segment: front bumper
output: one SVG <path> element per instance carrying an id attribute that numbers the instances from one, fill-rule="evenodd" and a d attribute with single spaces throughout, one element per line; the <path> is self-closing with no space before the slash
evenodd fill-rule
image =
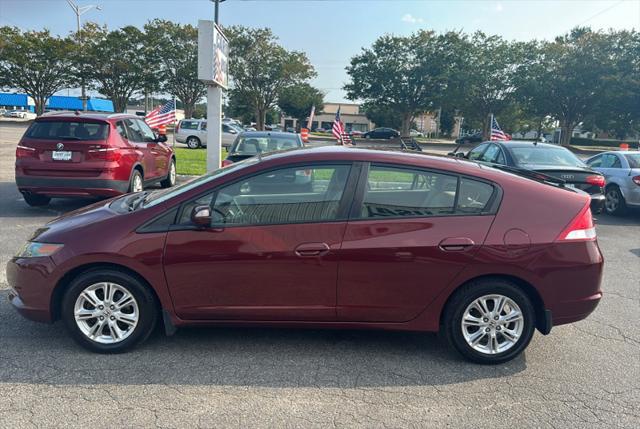
<path id="1" fill-rule="evenodd" d="M 121 180 L 97 179 L 78 179 L 43 177 L 34 177 L 16 176 L 16 183 L 20 192 L 51 196 L 52 197 L 75 197 L 98 196 L 108 197 L 120 195 L 128 192 L 130 182 Z"/>
<path id="2" fill-rule="evenodd" d="M 49 323 L 53 321 L 53 316 L 51 312 L 51 300 L 55 284 L 51 279 L 53 270 L 55 265 L 49 257 L 39 257 L 35 258 L 13 258 L 7 264 L 6 269 L 7 279 L 10 289 L 8 296 L 11 304 L 22 316 L 33 321 Z"/>

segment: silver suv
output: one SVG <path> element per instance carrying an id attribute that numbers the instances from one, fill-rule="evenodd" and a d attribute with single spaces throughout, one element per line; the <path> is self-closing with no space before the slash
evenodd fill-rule
<path id="1" fill-rule="evenodd" d="M 206 147 L 207 143 L 207 121 L 200 119 L 189 119 L 180 121 L 176 127 L 175 132 L 175 138 L 177 142 L 186 144 L 189 148 L 194 149 L 201 147 Z M 222 146 L 227 148 L 231 146 L 237 137 L 243 130 L 238 128 L 232 124 L 228 123 L 222 123 Z"/>

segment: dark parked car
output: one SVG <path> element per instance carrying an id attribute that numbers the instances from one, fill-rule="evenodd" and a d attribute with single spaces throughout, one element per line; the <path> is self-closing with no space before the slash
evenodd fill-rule
<path id="1" fill-rule="evenodd" d="M 75 340 L 92 351 L 107 353 L 124 351 L 146 339 L 160 319 L 167 333 L 186 325 L 252 326 L 256 325 L 380 329 L 444 332 L 452 346 L 468 359 L 483 363 L 499 363 L 514 358 L 526 348 L 536 328 L 547 335 L 553 326 L 584 319 L 594 310 L 602 296 L 600 287 L 603 264 L 586 194 L 524 178 L 476 163 L 418 154 L 333 147 L 324 147 L 277 153 L 231 165 L 172 189 L 131 194 L 96 204 L 58 218 L 37 231 L 7 266 L 10 302 L 24 317 L 48 323 L 61 318 Z M 308 177 L 311 185 L 305 193 L 285 182 L 279 188 L 261 186 L 276 177 Z"/>
<path id="2" fill-rule="evenodd" d="M 283 132 L 255 131 L 253 132 L 245 132 L 238 136 L 230 149 L 227 157 L 222 163 L 223 167 L 252 157 L 261 154 L 266 154 L 270 152 L 305 147 L 299 134 L 295 134 Z"/>
<path id="3" fill-rule="evenodd" d="M 176 173 L 175 156 L 170 146 L 166 144 L 166 136 L 157 136 L 146 123 L 135 115 L 63 112 L 44 115 L 36 119 L 26 131 L 16 149 L 15 175 L 17 187 L 29 205 L 38 206 L 47 205 L 52 197 L 114 196 L 128 192 L 142 191 L 145 186 L 159 181 L 164 188 L 175 185 Z"/>
<path id="4" fill-rule="evenodd" d="M 483 136 L 482 132 L 477 132 L 479 133 L 476 133 L 464 136 L 457 139 L 455 141 L 456 144 L 472 144 L 479 143 L 483 141 Z"/>
<path id="5" fill-rule="evenodd" d="M 547 175 L 565 182 L 565 186 L 579 189 L 589 194 L 591 198 L 591 208 L 594 213 L 599 213 L 603 210 L 605 201 L 604 190 L 605 180 L 604 176 L 587 165 L 568 149 L 557 145 L 524 141 L 495 141 L 482 143 L 466 154 L 467 159 L 529 170 Z"/>
<path id="6" fill-rule="evenodd" d="M 388 139 L 397 138 L 401 135 L 399 132 L 393 129 L 389 128 L 376 128 L 361 135 L 363 138 L 382 139 Z"/>

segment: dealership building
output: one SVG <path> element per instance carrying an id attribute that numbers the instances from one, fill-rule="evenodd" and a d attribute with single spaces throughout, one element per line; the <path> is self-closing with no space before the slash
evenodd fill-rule
<path id="1" fill-rule="evenodd" d="M 33 112 L 35 111 L 35 104 L 32 98 L 25 94 L 17 93 L 0 93 L 0 108 L 8 110 L 23 110 Z M 82 102 L 79 97 L 67 96 L 53 96 L 49 98 L 44 110 L 83 110 L 82 106 Z M 87 101 L 87 110 L 101 112 L 114 112 L 113 104 L 111 100 L 96 98 L 89 98 Z"/>
<path id="2" fill-rule="evenodd" d="M 311 130 L 319 128 L 323 128 L 327 130 L 332 129 L 333 123 L 338 109 L 340 109 L 340 116 L 342 121 L 345 125 L 346 130 L 366 132 L 376 127 L 375 124 L 368 119 L 364 113 L 360 112 L 360 105 L 347 103 L 325 103 L 321 114 L 316 114 L 312 123 Z M 285 129 L 289 127 L 298 128 L 298 120 L 288 117 L 282 117 L 280 125 Z M 306 127 L 306 121 L 302 126 Z"/>

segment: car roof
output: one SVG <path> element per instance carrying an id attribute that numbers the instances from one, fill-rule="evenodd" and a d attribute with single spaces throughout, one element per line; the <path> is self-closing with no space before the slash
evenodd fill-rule
<path id="1" fill-rule="evenodd" d="M 298 135 L 296 134 L 287 132 L 269 131 L 245 131 L 240 135 L 247 137 L 267 137 L 271 136 L 276 137 L 294 137 Z"/>
<path id="2" fill-rule="evenodd" d="M 560 148 L 567 149 L 562 146 L 555 144 L 544 143 L 540 142 L 536 142 L 524 140 L 499 140 L 497 141 L 487 141 L 480 143 L 494 143 L 506 148 L 512 147 L 536 147 L 544 149 L 545 148 Z"/>
<path id="3" fill-rule="evenodd" d="M 142 117 L 135 115 L 123 113 L 92 112 L 68 111 L 56 111 L 52 112 L 48 112 L 37 118 L 36 121 L 40 120 L 59 119 L 86 119 L 106 121 L 117 119 L 132 118 L 143 119 Z"/>

